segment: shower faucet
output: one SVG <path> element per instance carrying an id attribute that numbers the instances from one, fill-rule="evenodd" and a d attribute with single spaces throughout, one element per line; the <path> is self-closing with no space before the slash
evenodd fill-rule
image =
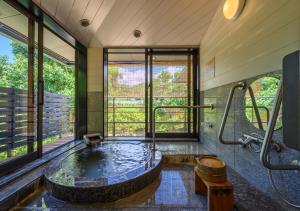
<path id="1" fill-rule="evenodd" d="M 256 133 L 251 133 L 250 135 L 244 134 L 242 136 L 239 140 L 242 144 L 240 145 L 244 148 L 248 148 L 252 151 L 256 153 L 260 153 L 261 152 L 262 144 L 263 146 L 264 137 L 263 137 Z M 278 143 L 274 141 L 272 141 L 271 148 L 277 152 L 281 152 L 281 151 L 283 147 Z"/>

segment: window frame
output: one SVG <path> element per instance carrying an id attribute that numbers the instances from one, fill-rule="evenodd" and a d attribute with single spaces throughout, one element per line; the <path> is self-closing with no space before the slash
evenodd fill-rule
<path id="1" fill-rule="evenodd" d="M 76 39 L 52 18 L 30 0 L 20 0 L 14 1 L 4 0 L 4 2 L 14 8 L 28 19 L 28 42 L 27 44 L 29 53 L 28 54 L 28 69 L 34 67 L 34 60 L 35 62 L 34 54 L 29 52 L 35 50 L 35 30 L 38 30 L 38 56 L 37 60 L 38 68 L 37 75 L 38 73 L 38 83 L 37 118 L 36 122 L 37 126 L 36 132 L 37 142 L 37 150 L 33 152 L 29 152 L 25 154 L 4 162 L 0 164 L 0 177 L 30 162 L 43 156 L 43 148 L 42 143 L 43 139 L 42 135 L 43 127 L 42 123 L 43 117 L 43 95 L 44 97 L 43 88 L 43 55 L 44 51 L 43 36 L 43 32 L 44 28 L 48 29 L 51 32 L 67 43 L 75 49 L 75 135 L 74 140 L 78 139 L 82 139 L 83 135 L 87 132 L 87 117 L 86 113 L 87 109 L 87 50 L 85 46 Z M 38 27 L 34 27 L 36 22 L 38 23 Z"/>

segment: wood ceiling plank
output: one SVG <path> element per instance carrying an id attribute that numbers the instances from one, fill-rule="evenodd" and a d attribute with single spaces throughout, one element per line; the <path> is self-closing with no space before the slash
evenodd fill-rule
<path id="1" fill-rule="evenodd" d="M 189 34 L 198 32 L 199 37 L 197 40 L 198 43 L 200 43 L 202 31 L 206 31 L 220 2 L 221 1 L 214 0 L 216 1 L 209 1 L 209 0 L 200 8 L 199 8 L 197 12 L 193 14 L 184 22 L 178 25 L 176 29 L 170 32 L 169 35 L 173 35 L 172 36 L 171 40 L 175 43 L 181 42 L 181 41 L 185 40 L 186 43 L 188 41 L 185 39 Z M 167 36 L 163 39 L 159 41 L 161 42 L 165 42 L 171 39 Z"/>
<path id="2" fill-rule="evenodd" d="M 89 0 L 75 0 L 74 4 L 71 10 L 69 15 L 65 21 L 65 26 L 70 30 L 77 36 L 80 41 L 85 43 L 86 41 L 84 40 L 92 38 L 90 37 L 87 38 L 87 36 L 92 36 L 84 33 L 86 32 L 80 29 L 82 28 L 80 25 L 80 19 L 82 19 L 83 15 L 84 12 L 86 11 Z"/>
<path id="3" fill-rule="evenodd" d="M 84 13 L 83 14 L 82 18 L 85 19 L 91 20 L 89 21 L 92 22 L 92 21 L 100 8 L 102 4 L 102 1 L 104 0 L 90 0 Z"/>
<path id="4" fill-rule="evenodd" d="M 122 25 L 119 29 L 117 33 L 116 32 L 114 38 L 112 42 L 117 44 L 120 43 L 119 39 L 117 38 L 123 37 L 129 34 L 130 32 L 130 24 L 132 21 L 137 19 L 140 14 L 140 12 L 144 12 L 146 11 L 142 9 L 144 9 L 148 7 L 146 6 L 150 3 L 152 6 L 154 1 L 155 2 L 157 1 L 155 0 L 151 1 L 153 2 L 146 1 L 148 0 L 144 0 L 142 1 L 138 1 L 138 4 L 134 4 L 139 6 L 137 7 L 139 8 L 133 8 L 131 9 L 132 11 L 130 15 L 131 16 L 126 17 L 127 19 Z M 131 32 L 132 34 L 132 31 Z"/>
<path id="5" fill-rule="evenodd" d="M 192 3 L 192 0 L 180 0 L 178 4 L 162 16 L 156 18 L 159 18 L 156 23 L 148 28 L 144 31 L 144 35 L 148 35 L 146 36 L 141 37 L 142 39 L 138 39 L 136 43 L 134 44 L 139 44 L 148 43 L 152 45 L 155 45 L 156 43 L 155 36 L 159 33 L 165 28 L 169 26 L 170 22 L 179 15 L 180 15 L 181 11 L 187 7 Z M 146 39 L 143 40 L 143 37 L 144 38 Z"/>
<path id="6" fill-rule="evenodd" d="M 123 0 L 121 1 L 117 0 L 115 4 L 108 15 L 105 19 L 102 24 L 97 31 L 97 38 L 101 41 L 103 45 L 109 45 L 109 42 L 111 34 L 109 33 L 115 26 L 118 22 L 119 20 L 132 2 L 132 0 Z"/>
<path id="7" fill-rule="evenodd" d="M 56 10 L 57 8 L 58 0 L 41 0 L 41 7 L 51 14 L 51 15 L 55 17 Z"/>
<path id="8" fill-rule="evenodd" d="M 164 45 L 191 45 L 200 44 L 204 31 L 206 31 L 210 22 L 216 11 L 216 7 L 222 0 L 123 0 L 32 0 L 39 5 L 58 20 L 66 29 L 70 31 L 79 38 L 81 42 L 88 44 L 94 36 L 105 46 L 146 46 L 155 45 L 159 46 Z M 90 20 L 90 27 L 82 27 L 79 22 L 81 18 L 86 18 Z M 134 29 L 138 29 L 142 31 L 142 37 L 138 39 L 132 35 Z"/>
<path id="9" fill-rule="evenodd" d="M 141 9 L 145 2 L 145 0 L 132 0 L 131 2 L 125 11 L 123 11 L 121 16 L 120 17 L 116 23 L 115 21 L 114 27 L 111 27 L 109 31 L 105 32 L 109 34 L 107 42 L 111 43 L 115 43 L 114 41 L 117 36 L 121 33 L 122 33 L 123 27 L 127 25 L 131 18 L 135 16 L 138 11 L 139 10 Z"/>
<path id="10" fill-rule="evenodd" d="M 75 0 L 74 4 L 71 11 L 70 10 L 70 14 L 66 21 L 66 25 L 72 24 L 76 23 L 76 25 L 79 25 L 79 20 L 82 19 L 83 15 L 84 12 L 86 11 L 89 0 Z"/>
<path id="11" fill-rule="evenodd" d="M 191 15 L 200 10 L 206 0 L 193 0 L 186 8 L 182 8 L 182 9 L 180 12 L 180 14 L 173 18 L 168 25 L 160 30 L 160 32 L 155 34 L 153 39 L 155 40 L 155 43 L 160 43 L 160 42 L 163 38 L 172 36 L 172 31 L 174 31 L 177 27 L 188 19 L 190 19 Z M 187 24 L 191 26 L 189 27 L 195 27 L 188 23 Z"/>
<path id="12" fill-rule="evenodd" d="M 112 8 L 115 3 L 116 0 L 103 0 L 102 4 L 100 8 L 94 18 L 91 24 L 91 28 L 92 27 L 94 32 L 96 32 L 105 19 L 107 15 L 108 15 Z"/>
<path id="13" fill-rule="evenodd" d="M 117 43 L 120 45 L 123 45 L 129 43 L 126 41 L 130 38 L 128 37 L 133 37 L 133 32 L 135 29 L 139 29 L 141 25 L 148 17 L 152 15 L 152 14 L 155 10 L 157 8 L 162 4 L 163 0 L 156 0 L 152 1 L 148 1 L 130 22 L 123 30 L 115 41 Z"/>
<path id="14" fill-rule="evenodd" d="M 69 1 L 63 0 L 59 0 L 57 9 L 55 17 L 56 17 L 60 22 L 65 24 L 71 12 L 73 7 L 74 7 L 75 0 L 67 0 Z"/>
<path id="15" fill-rule="evenodd" d="M 174 0 L 168 1 L 164 0 L 162 4 L 158 5 L 154 12 L 149 16 L 141 23 L 139 28 L 142 32 L 143 34 L 141 38 L 139 38 L 140 42 L 140 44 L 142 43 L 146 43 L 143 41 L 147 38 L 144 37 L 148 36 L 147 31 L 147 29 L 158 23 L 163 16 L 165 14 L 172 10 L 173 8 L 177 6 L 177 4 L 182 0 Z M 127 40 L 127 45 L 136 45 L 137 40 L 138 39 L 130 35 L 129 40 Z M 171 1 L 171 5 L 170 3 Z"/>
<path id="16" fill-rule="evenodd" d="M 95 22 L 97 15 L 103 6 L 104 0 L 91 0 L 85 5 L 85 9 L 80 11 L 83 12 L 80 18 L 74 19 L 70 22 L 74 25 L 75 25 L 76 33 L 80 35 L 82 41 L 88 45 L 93 36 L 94 36 L 95 32 L 99 26 L 97 22 Z M 80 20 L 82 19 L 87 19 L 90 21 L 90 25 L 87 27 L 82 27 L 80 24 Z"/>

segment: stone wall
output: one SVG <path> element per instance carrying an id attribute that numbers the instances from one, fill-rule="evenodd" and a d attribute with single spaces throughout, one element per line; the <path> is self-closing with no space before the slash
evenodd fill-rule
<path id="1" fill-rule="evenodd" d="M 218 134 L 226 103 L 230 88 L 237 83 L 233 83 L 223 86 L 207 90 L 201 92 L 201 103 L 208 104 L 213 103 L 217 109 L 211 110 L 205 110 L 200 117 L 201 121 L 200 128 L 200 140 L 209 151 L 216 154 L 223 159 L 224 159 L 227 164 L 235 170 L 250 183 L 273 198 L 278 199 L 270 184 L 268 173 L 266 168 L 263 167 L 260 161 L 259 154 L 251 151 L 247 148 L 243 148 L 239 145 L 227 145 L 221 144 L 218 140 Z M 244 134 L 250 134 L 254 132 L 261 135 L 265 135 L 265 131 L 255 128 L 247 119 L 244 112 L 244 104 L 245 106 L 244 97 L 245 92 L 238 90 L 234 97 L 232 106 L 230 110 L 227 123 L 224 132 L 224 139 L 229 140 L 237 140 Z M 272 171 L 275 181 L 280 188 L 284 187 L 282 190 L 286 195 L 300 202 L 299 192 L 300 188 L 300 172 L 290 171 Z M 272 162 L 277 162 L 290 163 L 300 159 L 300 152 L 295 150 L 285 148 L 279 154 L 273 150 L 271 154 Z M 275 132 L 273 139 L 277 142 L 282 143 L 282 129 L 280 129 Z M 249 84 L 261 76 L 256 76 L 245 81 Z M 267 75 L 279 74 L 277 71 L 276 73 L 264 74 Z"/>
<path id="2" fill-rule="evenodd" d="M 103 48 L 88 48 L 88 82 L 87 105 L 88 113 L 87 111 L 88 119 L 88 133 L 103 133 L 103 76 Z"/>

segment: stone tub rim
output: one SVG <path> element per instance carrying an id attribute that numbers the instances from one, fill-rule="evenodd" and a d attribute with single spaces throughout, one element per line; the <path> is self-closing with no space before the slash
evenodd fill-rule
<path id="1" fill-rule="evenodd" d="M 110 184 L 93 184 L 90 186 L 88 186 L 88 182 L 85 186 L 78 186 L 74 185 L 70 186 L 56 182 L 49 178 L 53 173 L 51 174 L 48 171 L 52 165 L 57 166 L 68 156 L 64 156 L 58 159 L 53 160 L 47 167 L 44 171 L 45 184 L 47 188 L 53 196 L 59 199 L 74 202 L 84 203 L 93 202 L 109 202 L 117 200 L 125 197 L 137 192 L 145 187 L 151 183 L 160 175 L 162 164 L 163 157 L 161 151 L 155 151 L 155 158 L 152 165 L 147 168 L 147 169 L 137 173 L 133 176 L 125 178 L 126 177 L 121 177 L 116 181 Z M 135 168 L 128 172 L 125 172 L 122 176 L 126 175 L 135 171 L 141 168 L 145 168 L 145 166 L 148 162 Z M 84 149 L 84 148 L 75 151 L 74 153 Z M 93 195 L 90 197 L 84 197 L 87 195 Z M 107 194 L 108 191 L 112 194 Z M 127 187 L 130 183 L 132 185 Z M 49 173 L 50 175 L 46 175 Z"/>

